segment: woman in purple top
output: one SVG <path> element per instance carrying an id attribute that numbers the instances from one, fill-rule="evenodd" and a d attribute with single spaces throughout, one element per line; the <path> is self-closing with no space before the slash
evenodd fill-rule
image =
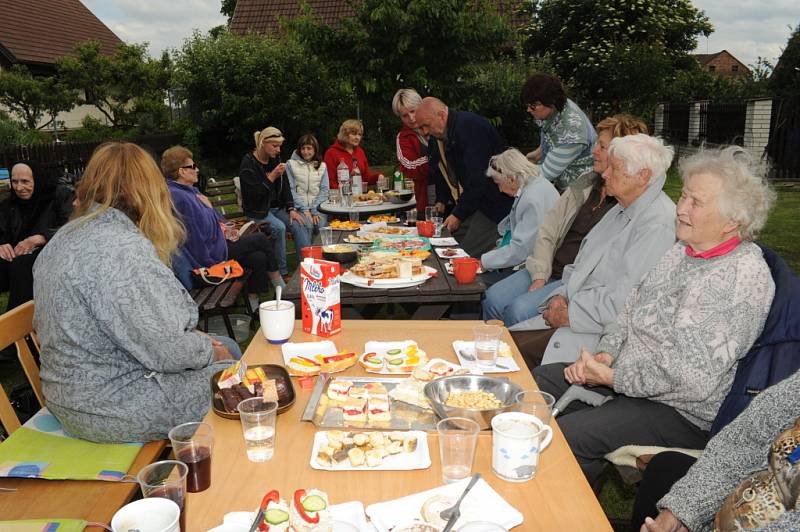
<path id="1" fill-rule="evenodd" d="M 180 248 L 185 260 L 191 268 L 206 267 L 230 259 L 236 260 L 244 267 L 252 271 L 248 284 L 251 309 L 257 308 L 258 302 L 256 294 L 268 291 L 268 279 L 276 286 L 285 286 L 278 270 L 278 266 L 269 237 L 261 232 L 240 237 L 238 230 L 226 228 L 226 220 L 213 208 L 209 200 L 194 187 L 198 180 L 199 168 L 194 162 L 192 152 L 181 146 L 174 146 L 163 153 L 161 163 L 162 172 L 168 179 L 168 186 L 176 210 L 186 229 L 186 240 Z"/>

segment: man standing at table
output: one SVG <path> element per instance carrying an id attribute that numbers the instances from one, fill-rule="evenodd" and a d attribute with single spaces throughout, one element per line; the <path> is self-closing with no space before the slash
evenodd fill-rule
<path id="1" fill-rule="evenodd" d="M 502 138 L 495 128 L 484 118 L 473 113 L 450 109 L 438 98 L 428 97 L 423 99 L 416 111 L 416 120 L 420 133 L 429 137 L 429 161 L 431 176 L 436 188 L 436 208 L 441 213 L 448 214 L 443 224 L 458 241 L 461 246 L 470 256 L 477 257 L 494 247 L 497 237 L 497 225 L 510 211 L 514 199 L 503 194 L 486 175 L 490 157 L 503 151 L 505 146 Z"/>

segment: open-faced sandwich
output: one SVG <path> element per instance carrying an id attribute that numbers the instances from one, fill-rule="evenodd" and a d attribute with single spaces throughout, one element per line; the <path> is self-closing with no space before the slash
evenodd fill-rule
<path id="1" fill-rule="evenodd" d="M 362 354 L 359 358 L 359 362 L 364 369 L 369 372 L 378 373 L 388 372 L 395 373 L 409 373 L 419 366 L 424 365 L 427 361 L 427 355 L 415 344 L 410 344 L 403 349 L 399 348 L 390 349 L 384 352 L 369 352 Z"/>
<path id="2" fill-rule="evenodd" d="M 300 356 L 291 357 L 285 365 L 290 375 L 297 376 L 312 376 L 317 375 L 323 372 L 328 373 L 332 373 L 342 371 L 354 365 L 358 357 L 354 352 L 341 352 L 336 354 L 326 355 Z"/>
<path id="3" fill-rule="evenodd" d="M 258 530 L 267 532 L 281 532 L 288 531 L 290 526 L 290 508 L 286 501 L 281 498 L 277 490 L 272 490 L 262 499 L 261 507 L 264 511 L 263 520 L 259 525 Z"/>
<path id="4" fill-rule="evenodd" d="M 296 532 L 304 532 L 314 530 L 326 530 L 325 525 L 331 522 L 328 499 L 327 494 L 320 490 L 313 488 L 307 489 L 298 489 L 294 494 L 290 510 L 290 518 L 292 529 Z"/>

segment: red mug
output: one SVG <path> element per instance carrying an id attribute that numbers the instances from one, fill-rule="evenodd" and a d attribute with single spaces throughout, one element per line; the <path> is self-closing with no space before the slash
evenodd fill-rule
<path id="1" fill-rule="evenodd" d="M 452 260 L 454 271 L 454 276 L 459 284 L 469 284 L 474 282 L 481 262 L 475 258 L 462 257 L 453 259 Z"/>
<path id="2" fill-rule="evenodd" d="M 301 248 L 301 257 L 306 258 L 323 259 L 323 250 L 322 246 L 309 246 Z"/>
<path id="3" fill-rule="evenodd" d="M 432 237 L 434 233 L 434 226 L 433 222 L 429 221 L 417 221 L 416 226 L 418 231 L 418 235 L 424 237 Z"/>

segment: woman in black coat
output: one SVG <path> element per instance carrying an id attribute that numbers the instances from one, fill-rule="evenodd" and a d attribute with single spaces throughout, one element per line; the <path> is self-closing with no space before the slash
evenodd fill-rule
<path id="1" fill-rule="evenodd" d="M 33 285 L 32 270 L 33 264 L 40 251 L 60 227 L 66 223 L 72 211 L 73 191 L 69 186 L 58 185 L 56 178 L 47 176 L 36 167 L 35 163 L 26 161 L 13 165 L 11 171 L 11 190 L 8 198 L 0 204 L 0 292 L 9 291 L 8 304 L 6 310 L 10 310 L 33 298 Z"/>

